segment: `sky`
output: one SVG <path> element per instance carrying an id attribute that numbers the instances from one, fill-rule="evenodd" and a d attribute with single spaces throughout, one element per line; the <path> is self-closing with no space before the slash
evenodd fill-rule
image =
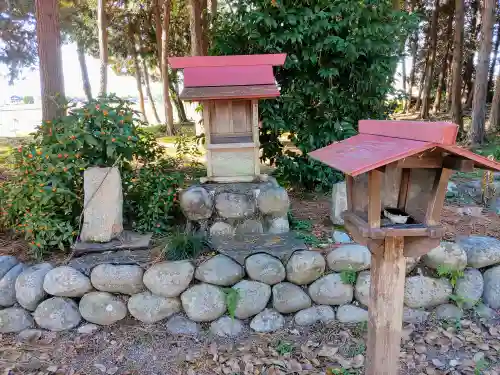
<path id="1" fill-rule="evenodd" d="M 6 66 L 0 66 L 0 103 L 2 103 L 13 95 L 22 96 L 32 96 L 36 98 L 40 96 L 40 81 L 38 68 L 24 72 L 22 79 L 16 80 L 12 86 L 8 85 L 8 78 L 1 76 L 6 73 Z M 62 46 L 62 56 L 65 87 L 66 95 L 70 97 L 85 97 L 82 84 L 80 68 L 75 44 L 66 44 Z M 130 76 L 117 76 L 108 66 L 108 92 L 115 93 L 120 96 L 125 96 L 129 95 L 136 96 L 137 92 L 135 78 Z M 93 96 L 97 96 L 99 88 L 99 60 L 89 56 L 86 56 L 87 65 Z M 160 93 L 161 88 L 159 84 L 152 84 L 153 95 Z"/>

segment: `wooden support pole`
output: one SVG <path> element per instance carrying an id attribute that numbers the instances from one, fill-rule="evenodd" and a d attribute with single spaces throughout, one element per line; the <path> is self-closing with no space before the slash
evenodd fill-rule
<path id="1" fill-rule="evenodd" d="M 404 237 L 386 237 L 383 251 L 372 253 L 371 272 L 369 310 L 368 335 L 366 375 L 398 375 L 399 358 L 402 322 L 405 274 L 405 259 L 403 253 Z"/>
<path id="2" fill-rule="evenodd" d="M 383 172 L 376 170 L 370 170 L 368 177 L 368 224 L 370 228 L 380 228 L 381 210 L 381 201 L 382 179 Z"/>
<path id="3" fill-rule="evenodd" d="M 453 170 L 444 168 L 437 171 L 433 186 L 430 195 L 430 199 L 428 205 L 426 214 L 425 223 L 429 226 L 433 226 L 439 224 L 442 210 L 447 189 L 448 182 Z"/>

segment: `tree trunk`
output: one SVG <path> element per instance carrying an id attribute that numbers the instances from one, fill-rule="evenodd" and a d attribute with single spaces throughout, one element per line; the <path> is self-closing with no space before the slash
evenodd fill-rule
<path id="1" fill-rule="evenodd" d="M 429 58 L 426 67 L 424 79 L 424 85 L 422 101 L 422 106 L 420 114 L 423 119 L 427 119 L 429 116 L 430 99 L 432 84 L 434 73 L 434 69 L 436 53 L 437 37 L 437 29 L 439 10 L 439 0 L 435 0 L 430 29 L 429 36 L 430 34 L 429 51 Z"/>
<path id="2" fill-rule="evenodd" d="M 451 52 L 448 57 L 448 65 L 447 63 L 448 69 L 447 77 L 446 92 L 446 108 L 445 112 L 449 113 L 451 112 L 452 98 L 453 75 L 452 65 L 453 63 L 453 53 L 454 52 L 450 51 Z M 451 43 L 453 43 L 453 40 L 451 40 Z"/>
<path id="3" fill-rule="evenodd" d="M 436 113 L 440 111 L 442 92 L 447 88 L 445 87 L 446 81 L 446 76 L 448 69 L 448 65 L 447 67 L 450 52 L 452 45 L 453 20 L 454 16 L 454 7 L 450 9 L 450 13 L 448 21 L 446 36 L 447 43 L 445 53 L 442 60 L 442 64 L 438 80 L 438 83 L 434 102 L 433 107 L 433 113 Z"/>
<path id="4" fill-rule="evenodd" d="M 453 77 L 452 81 L 451 98 L 452 101 L 451 108 L 452 121 L 459 126 L 460 131 L 463 132 L 462 108 L 461 104 L 462 70 L 462 59 L 463 47 L 464 29 L 463 31 L 464 23 L 464 0 L 455 0 L 455 31 L 454 33 L 452 69 Z"/>
<path id="5" fill-rule="evenodd" d="M 214 23 L 217 16 L 218 1 L 216 0 L 211 0 L 210 4 L 211 14 L 211 18 L 212 28 L 214 25 Z"/>
<path id="6" fill-rule="evenodd" d="M 494 74 L 498 56 L 498 52 L 500 44 L 500 23 L 497 22 L 496 32 L 495 37 L 495 41 L 493 53 L 493 57 L 491 62 L 488 77 L 488 96 L 487 100 L 489 103 L 492 99 L 492 96 L 495 88 L 493 86 Z"/>
<path id="7" fill-rule="evenodd" d="M 148 69 L 146 62 L 143 58 L 142 61 L 142 70 L 144 74 L 144 79 L 146 91 L 153 113 L 156 123 L 160 125 L 161 121 L 157 111 L 154 99 L 152 95 L 150 84 Z"/>
<path id="8" fill-rule="evenodd" d="M 58 105 L 57 99 L 65 97 L 64 88 L 64 79 L 62 67 L 61 48 L 61 42 L 58 1 L 56 0 L 35 0 L 36 30 L 38 49 L 40 77 L 41 94 L 42 102 L 42 119 L 45 121 L 52 120 L 64 113 L 64 109 Z"/>
<path id="9" fill-rule="evenodd" d="M 409 80 L 408 95 L 408 99 L 406 105 L 405 111 L 403 112 L 407 113 L 408 112 L 411 105 L 413 89 L 415 84 L 416 62 L 417 58 L 418 46 L 418 31 L 417 31 L 413 34 L 411 43 L 412 43 L 411 51 L 412 59 L 412 65 Z"/>
<path id="10" fill-rule="evenodd" d="M 176 106 L 177 113 L 179 118 L 179 122 L 188 122 L 187 116 L 185 110 L 184 105 L 182 101 L 179 97 L 179 94 L 173 82 L 173 81 L 172 77 L 169 81 L 169 83 L 170 93 L 175 106 Z M 176 74 L 173 71 L 172 74 Z"/>
<path id="11" fill-rule="evenodd" d="M 209 41 L 209 21 L 208 17 L 209 17 L 207 0 L 200 0 L 201 14 L 201 27 L 202 49 L 202 54 L 204 55 L 208 55 Z"/>
<path id="12" fill-rule="evenodd" d="M 135 39 L 134 34 L 130 31 L 129 47 L 135 71 L 135 75 L 138 94 L 139 100 L 140 111 L 145 122 L 148 122 L 145 109 L 144 96 L 142 88 L 142 84 L 141 71 L 137 52 L 135 43 Z"/>
<path id="13" fill-rule="evenodd" d="M 174 134 L 174 124 L 172 104 L 170 100 L 169 85 L 168 62 L 169 52 L 169 48 L 168 44 L 169 40 L 169 34 L 171 11 L 171 0 L 164 0 L 163 15 L 162 42 L 162 68 L 163 90 L 163 94 L 164 108 L 166 120 L 166 134 L 170 136 Z"/>
<path id="14" fill-rule="evenodd" d="M 478 30 L 477 22 L 478 14 L 480 10 L 479 0 L 473 0 L 471 3 L 471 10 L 472 16 L 471 20 L 470 37 L 467 47 L 469 53 L 466 61 L 463 79 L 464 85 L 462 96 L 466 98 L 464 108 L 467 109 L 471 107 L 472 103 L 473 83 L 472 79 L 474 70 L 474 54 L 476 50 L 476 45 Z"/>
<path id="15" fill-rule="evenodd" d="M 429 58 L 430 42 L 429 43 L 430 37 L 430 24 L 426 29 L 425 33 L 424 34 L 424 39 L 426 42 L 426 46 L 424 47 L 425 51 L 425 60 L 424 67 L 422 73 L 422 77 L 420 78 L 419 85 L 419 89 L 418 96 L 416 102 L 415 109 L 416 111 L 420 111 L 422 99 L 422 94 L 424 86 L 424 82 L 425 72 L 427 69 L 428 62 Z"/>
<path id="16" fill-rule="evenodd" d="M 489 122 L 489 130 L 496 132 L 500 131 L 500 74 L 498 74 L 496 79 L 495 90 L 492 103 Z"/>
<path id="17" fill-rule="evenodd" d="M 153 8 L 155 23 L 155 30 L 156 44 L 157 54 L 158 66 L 160 66 L 161 67 L 162 63 L 162 29 L 161 10 L 159 2 L 159 0 L 153 0 Z"/>
<path id="18" fill-rule="evenodd" d="M 492 43 L 492 34 L 497 0 L 485 0 L 484 10 L 482 19 L 480 48 L 477 61 L 476 76 L 474 87 L 474 93 L 471 130 L 469 138 L 472 144 L 480 144 L 485 140 L 486 101 L 489 65 Z"/>
<path id="19" fill-rule="evenodd" d="M 78 40 L 77 43 L 77 51 L 80 68 L 81 71 L 83 88 L 84 91 L 88 101 L 92 100 L 92 96 L 91 87 L 89 79 L 85 56 L 84 47 L 82 42 Z"/>
<path id="20" fill-rule="evenodd" d="M 191 47 L 191 56 L 197 56 L 202 54 L 202 29 L 201 6 L 201 0 L 189 0 L 190 8 L 190 25 Z"/>
<path id="21" fill-rule="evenodd" d="M 99 41 L 100 70 L 100 96 L 106 95 L 107 91 L 107 76 L 108 54 L 108 43 L 107 26 L 105 8 L 105 0 L 97 0 L 98 31 Z"/>

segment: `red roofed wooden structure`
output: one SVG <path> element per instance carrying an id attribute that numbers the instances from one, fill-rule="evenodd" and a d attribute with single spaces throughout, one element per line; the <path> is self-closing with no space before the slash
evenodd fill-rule
<path id="1" fill-rule="evenodd" d="M 346 228 L 356 241 L 367 246 L 372 252 L 370 278 L 369 323 L 366 375 L 397 375 L 398 369 L 405 275 L 405 257 L 415 257 L 423 255 L 439 245 L 445 229 L 439 222 L 449 179 L 453 171 L 472 171 L 475 167 L 500 172 L 500 163 L 485 158 L 456 145 L 457 125 L 443 122 L 385 121 L 363 120 L 359 122 L 359 134 L 350 138 L 309 153 L 310 157 L 346 174 L 347 203 L 348 209 L 343 215 Z"/>
<path id="2" fill-rule="evenodd" d="M 180 95 L 181 100 L 198 101 L 203 104 L 203 119 L 205 130 L 207 153 L 207 180 L 217 182 L 252 181 L 260 175 L 259 150 L 258 99 L 275 98 L 280 95 L 273 72 L 273 66 L 283 65 L 287 54 L 266 54 L 262 55 L 212 56 L 175 57 L 168 58 L 172 69 L 184 69 L 184 88 Z"/>

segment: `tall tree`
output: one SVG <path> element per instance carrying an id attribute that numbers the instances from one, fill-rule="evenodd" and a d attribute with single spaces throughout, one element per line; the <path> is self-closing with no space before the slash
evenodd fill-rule
<path id="1" fill-rule="evenodd" d="M 426 119 L 429 115 L 430 99 L 432 84 L 434 73 L 434 69 L 436 53 L 437 37 L 438 20 L 439 12 L 439 0 L 434 0 L 434 9 L 432 15 L 432 17 L 429 34 L 430 38 L 429 45 L 428 60 L 425 68 L 424 81 L 424 85 L 422 101 L 422 105 L 420 114 L 422 118 Z"/>
<path id="2" fill-rule="evenodd" d="M 493 52 L 493 56 L 491 60 L 490 67 L 488 75 L 488 96 L 487 101 L 489 102 L 492 98 L 489 93 L 494 91 L 493 83 L 495 68 L 496 66 L 500 44 L 500 23 L 498 22 L 500 18 L 497 16 L 496 30 L 495 37 L 495 42 Z"/>
<path id="3" fill-rule="evenodd" d="M 63 110 L 57 103 L 57 97 L 64 98 L 64 80 L 61 55 L 61 39 L 59 21 L 59 15 L 58 0 L 35 0 L 36 26 L 36 31 L 38 46 L 39 65 L 42 103 L 42 120 L 51 120 L 62 114 Z"/>
<path id="4" fill-rule="evenodd" d="M 140 111 L 142 115 L 143 121 L 148 122 L 146 113 L 145 108 L 144 96 L 142 88 L 142 79 L 141 68 L 140 68 L 138 55 L 136 47 L 135 35 L 133 29 L 133 25 L 129 20 L 129 38 L 128 42 L 130 53 L 132 60 L 134 68 L 135 75 L 138 94 L 139 100 Z"/>
<path id="5" fill-rule="evenodd" d="M 214 23 L 216 19 L 217 15 L 218 4 L 218 0 L 211 0 L 210 4 L 211 14 L 211 18 L 212 28 L 214 25 Z"/>
<path id="6" fill-rule="evenodd" d="M 161 53 L 162 51 L 162 30 L 161 9 L 159 1 L 161 0 L 153 0 L 153 4 L 152 2 L 154 16 L 155 26 L 156 48 L 158 63 L 161 67 L 162 57 Z"/>
<path id="7" fill-rule="evenodd" d="M 442 92 L 446 89 L 446 78 L 448 70 L 448 62 L 452 44 L 453 21 L 454 15 L 454 3 L 451 3 L 450 11 L 448 21 L 446 33 L 446 47 L 442 62 L 438 79 L 437 88 L 434 102 L 433 107 L 433 112 L 436 113 L 440 110 L 442 96 Z"/>
<path id="8" fill-rule="evenodd" d="M 161 122 L 152 93 L 151 91 L 149 74 L 148 69 L 146 62 L 144 58 L 142 58 L 142 69 L 144 76 L 144 80 L 146 92 L 155 120 L 157 124 L 160 124 Z"/>
<path id="9" fill-rule="evenodd" d="M 465 15 L 464 8 L 464 0 L 455 0 L 455 26 L 453 48 L 452 73 L 452 87 L 450 91 L 452 100 L 451 109 L 452 121 L 459 126 L 460 131 L 463 132 L 462 106 L 461 102 L 462 74 L 462 56 L 463 52 L 464 26 Z"/>
<path id="10" fill-rule="evenodd" d="M 82 83 L 84 92 L 89 102 L 92 98 L 92 94 L 90 82 L 88 72 L 85 55 L 85 51 L 83 43 L 79 39 L 77 42 L 77 52 L 82 78 Z"/>
<path id="11" fill-rule="evenodd" d="M 452 99 L 452 95 L 453 75 L 453 71 L 452 67 L 453 61 L 453 53 L 452 51 L 449 55 L 448 60 L 448 65 L 447 63 L 448 69 L 447 77 L 446 90 L 446 107 L 445 111 L 449 113 L 450 111 L 451 113 Z M 450 42 L 453 44 L 453 38 Z"/>
<path id="12" fill-rule="evenodd" d="M 421 52 L 425 54 L 425 58 L 422 73 L 420 79 L 419 85 L 419 89 L 417 99 L 415 106 L 415 111 L 420 111 L 421 107 L 423 90 L 425 81 L 425 73 L 427 69 L 429 59 L 430 45 L 430 33 L 431 29 L 430 24 L 425 28 L 424 35 L 425 46 Z"/>
<path id="13" fill-rule="evenodd" d="M 169 46 L 170 25 L 171 15 L 171 0 L 164 0 L 163 7 L 163 16 L 162 39 L 162 56 L 161 65 L 163 84 L 163 94 L 164 108 L 166 119 L 166 131 L 167 135 L 173 135 L 174 131 L 174 123 L 172 103 L 171 104 L 169 89 L 169 75 L 168 68 Z"/>
<path id="14" fill-rule="evenodd" d="M 190 8 L 190 23 L 191 45 L 191 55 L 194 56 L 202 55 L 203 47 L 202 27 L 201 4 L 201 0 L 189 0 Z"/>
<path id="15" fill-rule="evenodd" d="M 489 130 L 497 132 L 500 131 L 500 74 L 498 74 L 496 79 L 495 90 L 492 103 L 489 122 Z"/>
<path id="16" fill-rule="evenodd" d="M 108 56 L 108 38 L 106 17 L 105 6 L 105 0 L 97 0 L 97 12 L 98 24 L 99 46 L 100 68 L 100 89 L 99 91 L 100 95 L 106 95 L 107 91 L 107 78 Z"/>
<path id="17" fill-rule="evenodd" d="M 481 29 L 481 39 L 476 72 L 476 77 L 474 87 L 474 92 L 472 116 L 472 123 L 469 138 L 472 144 L 480 144 L 484 141 L 485 137 L 486 103 L 488 76 L 489 64 L 492 45 L 492 33 L 497 0 L 485 0 L 485 4 L 483 13 Z"/>
<path id="18" fill-rule="evenodd" d="M 413 88 L 415 84 L 415 78 L 416 66 L 418 47 L 418 27 L 411 37 L 410 43 L 411 47 L 410 46 L 411 52 L 410 52 L 412 59 L 412 65 L 410 73 L 408 87 L 408 91 L 407 95 L 408 99 L 405 101 L 404 112 L 407 113 L 411 104 Z M 415 12 L 416 0 L 412 0 L 410 4 L 410 13 Z"/>
<path id="19" fill-rule="evenodd" d="M 467 34 L 469 37 L 466 44 L 467 57 L 465 65 L 463 80 L 464 85 L 462 94 L 465 99 L 466 97 L 464 108 L 468 109 L 472 107 L 473 91 L 473 84 L 474 62 L 474 57 L 476 50 L 477 39 L 479 31 L 478 20 L 480 13 L 480 0 L 472 0 L 471 5 L 471 13 L 472 13 L 469 32 Z"/>

